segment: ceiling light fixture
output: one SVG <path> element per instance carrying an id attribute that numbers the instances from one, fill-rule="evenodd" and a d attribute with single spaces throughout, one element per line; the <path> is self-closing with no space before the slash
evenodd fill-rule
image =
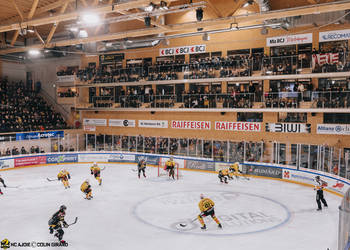
<path id="1" fill-rule="evenodd" d="M 28 52 L 29 55 L 32 56 L 36 56 L 40 55 L 40 51 L 37 49 L 30 49 Z"/>
<path id="2" fill-rule="evenodd" d="M 253 0 L 249 0 L 241 6 L 244 7 L 242 8 L 248 7 L 248 6 L 253 4 L 254 1 Z"/>
<path id="3" fill-rule="evenodd" d="M 87 38 L 88 36 L 88 34 L 86 30 L 80 30 L 78 36 L 81 38 Z"/>
<path id="4" fill-rule="evenodd" d="M 89 25 L 92 25 L 100 23 L 100 19 L 99 16 L 93 13 L 83 13 L 81 17 L 81 22 L 82 20 L 85 24 Z"/>

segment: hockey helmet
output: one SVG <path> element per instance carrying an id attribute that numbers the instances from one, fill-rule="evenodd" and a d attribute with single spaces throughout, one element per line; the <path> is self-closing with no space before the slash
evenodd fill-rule
<path id="1" fill-rule="evenodd" d="M 200 199 L 204 199 L 204 194 L 200 194 Z"/>
<path id="2" fill-rule="evenodd" d="M 320 176 L 316 176 L 315 179 L 318 180 L 320 179 Z"/>
<path id="3" fill-rule="evenodd" d="M 61 205 L 60 208 L 60 210 L 66 210 L 68 208 L 64 205 Z"/>

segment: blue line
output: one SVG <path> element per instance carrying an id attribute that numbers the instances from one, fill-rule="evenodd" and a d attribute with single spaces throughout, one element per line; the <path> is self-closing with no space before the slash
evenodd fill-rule
<path id="1" fill-rule="evenodd" d="M 190 191 L 182 191 L 169 193 L 165 193 L 160 195 L 150 197 L 143 200 L 137 203 L 134 207 L 132 211 L 132 214 L 140 221 L 147 225 L 163 230 L 181 234 L 199 235 L 204 236 L 213 236 L 217 237 L 224 236 L 234 236 L 245 235 L 264 232 L 269 231 L 275 229 L 284 225 L 290 220 L 291 216 L 291 214 L 288 208 L 283 204 L 270 198 L 253 194 L 238 192 L 229 192 L 221 190 L 212 190 L 206 192 L 215 192 L 239 194 L 244 194 L 244 195 L 256 197 L 268 200 L 274 203 L 279 205 L 283 208 L 284 208 L 287 213 L 287 218 L 282 222 L 272 227 L 255 231 L 242 233 L 222 234 L 213 234 L 205 232 L 206 233 L 198 233 L 186 231 L 173 230 L 159 226 L 153 224 L 141 218 L 136 211 L 139 206 L 143 203 L 147 201 L 158 197 L 176 193 L 183 193 L 194 192 L 194 190 Z M 202 193 L 204 191 L 202 190 L 198 192 Z"/>

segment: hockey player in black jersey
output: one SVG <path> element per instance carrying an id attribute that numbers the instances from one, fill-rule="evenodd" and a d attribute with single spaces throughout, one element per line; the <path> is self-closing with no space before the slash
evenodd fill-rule
<path id="1" fill-rule="evenodd" d="M 48 223 L 49 225 L 50 234 L 53 234 L 56 230 L 55 237 L 57 237 L 61 243 L 66 243 L 64 242 L 66 241 L 62 240 L 64 233 L 62 226 L 65 228 L 69 227 L 64 218 L 65 216 L 66 205 L 61 205 L 59 211 L 58 211 L 52 216 Z"/>
<path id="2" fill-rule="evenodd" d="M 4 181 L 1 177 L 0 175 L 0 182 L 4 185 L 2 186 L 6 188 L 5 182 Z M 3 193 L 0 188 L 0 195 L 3 195 Z"/>
<path id="3" fill-rule="evenodd" d="M 143 159 L 141 159 L 138 163 L 138 177 L 139 179 L 142 171 L 143 173 L 143 175 L 146 179 L 145 171 L 146 165 L 146 161 Z"/>

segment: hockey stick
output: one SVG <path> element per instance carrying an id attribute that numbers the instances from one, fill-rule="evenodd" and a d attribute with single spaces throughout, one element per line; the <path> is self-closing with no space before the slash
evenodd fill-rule
<path id="1" fill-rule="evenodd" d="M 186 227 L 187 225 L 187 223 L 183 222 L 185 223 L 180 223 L 178 224 L 182 227 Z M 189 223 L 192 223 L 198 219 L 198 217 L 196 217 L 196 218 L 190 221 Z"/>
<path id="2" fill-rule="evenodd" d="M 75 222 L 73 222 L 67 225 L 70 226 L 76 224 L 78 220 L 78 217 L 76 217 L 74 221 Z"/>
<path id="3" fill-rule="evenodd" d="M 47 178 L 47 179 L 49 182 L 54 181 L 60 181 L 57 179 L 51 179 Z"/>
<path id="4" fill-rule="evenodd" d="M 19 188 L 20 186 L 21 185 L 17 186 L 6 186 L 6 188 Z"/>
<path id="5" fill-rule="evenodd" d="M 104 171 L 106 169 L 105 165 L 102 169 L 101 167 L 101 171 Z"/>

